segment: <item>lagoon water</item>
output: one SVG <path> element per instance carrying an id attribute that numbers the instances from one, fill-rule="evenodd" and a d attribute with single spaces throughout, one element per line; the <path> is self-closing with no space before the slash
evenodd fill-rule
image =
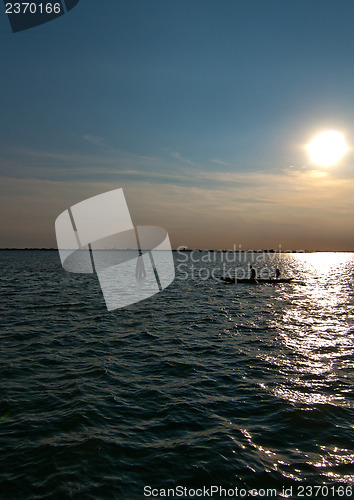
<path id="1" fill-rule="evenodd" d="M 354 253 L 287 254 L 264 256 L 237 254 L 231 264 L 219 252 L 214 262 L 204 253 L 174 253 L 177 273 L 174 283 L 160 294 L 129 307 L 111 312 L 106 310 L 96 276 L 66 273 L 62 268 L 56 251 L 1 251 L 1 306 L 0 499 L 144 499 L 149 492 L 163 494 L 178 487 L 186 488 L 184 498 L 191 498 L 205 487 L 202 498 L 207 498 L 212 485 L 229 490 L 227 498 L 241 498 L 246 491 L 257 489 L 260 498 L 270 488 L 276 489 L 279 498 L 344 498 L 354 497 L 354 396 L 353 392 L 354 298 Z M 274 257 L 284 276 L 295 276 L 290 284 L 266 285 L 225 285 L 212 277 L 223 273 L 221 264 L 247 271 L 252 256 L 259 271 L 273 273 Z M 213 498 L 226 498 L 215 493 Z"/>

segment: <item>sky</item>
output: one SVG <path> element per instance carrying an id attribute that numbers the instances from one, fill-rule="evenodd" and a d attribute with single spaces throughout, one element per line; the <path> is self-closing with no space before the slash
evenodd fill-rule
<path id="1" fill-rule="evenodd" d="M 75 203 L 112 189 L 123 188 L 134 224 L 163 226 L 168 231 L 173 248 L 268 248 L 354 251 L 354 158 L 352 150 L 354 143 L 354 5 L 353 1 L 300 0 L 81 0 L 74 9 L 57 19 L 29 30 L 13 33 L 4 10 L 0 13 L 1 60 L 0 99 L 0 200 L 1 210 L 0 247 L 56 247 L 54 223 L 57 216 Z M 317 133 L 334 129 L 344 134 L 350 150 L 338 164 L 325 168 L 311 163 L 306 146 Z"/>

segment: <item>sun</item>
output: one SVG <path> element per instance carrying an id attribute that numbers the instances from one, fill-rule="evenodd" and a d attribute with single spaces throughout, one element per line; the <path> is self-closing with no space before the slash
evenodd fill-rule
<path id="1" fill-rule="evenodd" d="M 330 130 L 322 133 L 316 136 L 311 143 L 306 146 L 306 148 L 310 156 L 312 162 L 320 166 L 327 167 L 336 164 L 344 155 L 348 150 L 343 134 L 334 130 Z"/>

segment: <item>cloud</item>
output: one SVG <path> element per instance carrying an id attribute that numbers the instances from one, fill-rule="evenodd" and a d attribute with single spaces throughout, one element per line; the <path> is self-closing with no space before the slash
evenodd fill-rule
<path id="1" fill-rule="evenodd" d="M 82 152 L 60 152 L 53 150 L 18 148 L 15 150 L 8 149 L 6 152 L 2 150 L 0 158 L 0 167 L 3 176 L 28 178 L 28 173 L 30 169 L 32 178 L 42 179 L 63 180 L 70 178 L 74 180 L 92 180 L 97 177 L 115 176 L 119 176 L 120 171 L 138 171 L 147 173 L 152 170 L 156 171 L 160 170 L 165 171 L 166 164 L 157 158 L 141 155 L 127 153 L 107 146 L 107 149 L 102 149 L 88 154 L 86 151 Z"/>
<path id="2" fill-rule="evenodd" d="M 215 241 L 220 241 L 220 246 L 230 246 L 229 241 L 235 231 L 243 238 L 260 246 L 273 246 L 272 241 L 276 238 L 290 238 L 292 242 L 300 241 L 307 234 L 328 234 L 335 231 L 350 240 L 347 227 L 352 226 L 354 179 L 336 177 L 332 171 L 323 171 L 303 166 L 299 168 L 293 166 L 283 170 L 233 171 L 229 168 L 208 170 L 203 166 L 182 158 L 178 152 L 167 154 L 166 158 L 131 154 L 112 149 L 108 154 L 66 154 L 49 151 L 24 150 L 17 152 L 15 165 L 11 160 L 2 160 L 4 175 L 0 180 L 1 207 L 4 214 L 2 246 L 11 246 L 10 242 L 21 242 L 18 246 L 55 246 L 53 227 L 56 216 L 67 207 L 87 198 L 123 186 L 135 224 L 160 225 L 168 229 L 175 245 L 184 244 L 191 246 L 213 246 Z M 11 172 L 17 172 L 18 178 L 12 177 Z M 299 247 L 309 247 L 299 243 Z"/>
<path id="3" fill-rule="evenodd" d="M 354 236 L 350 238 L 348 230 L 352 225 L 354 181 L 332 178 L 329 173 L 326 177 L 313 176 L 311 171 L 298 172 L 294 175 L 265 171 L 246 173 L 184 171 L 177 174 L 150 172 L 149 178 L 137 170 L 121 171 L 121 177 L 104 181 L 88 180 L 57 180 L 49 181 L 29 179 L 2 178 L 0 186 L 1 206 L 4 217 L 1 233 L 3 237 L 1 246 L 11 246 L 11 242 L 23 241 L 18 246 L 55 246 L 53 228 L 55 217 L 69 206 L 97 194 L 123 186 L 134 223 L 144 225 L 155 225 L 165 227 L 169 232 L 174 246 L 183 245 L 198 247 L 232 247 L 236 240 L 244 246 L 273 247 L 288 241 L 288 247 L 308 248 L 307 240 L 317 235 L 317 242 L 326 236 L 330 240 L 330 234 L 337 234 L 338 248 L 346 238 L 354 249 Z"/>
<path id="4" fill-rule="evenodd" d="M 172 157 L 180 162 L 180 163 L 185 164 L 192 166 L 194 166 L 197 164 L 189 159 L 182 157 L 180 153 L 176 151 L 171 153 Z"/>
<path id="5" fill-rule="evenodd" d="M 231 164 L 219 159 L 210 159 L 212 160 L 208 160 L 212 163 L 222 166 L 231 167 Z"/>
<path id="6" fill-rule="evenodd" d="M 92 135 L 84 135 L 82 138 L 86 141 L 95 146 L 100 147 L 106 147 L 107 145 L 106 141 L 101 137 Z"/>

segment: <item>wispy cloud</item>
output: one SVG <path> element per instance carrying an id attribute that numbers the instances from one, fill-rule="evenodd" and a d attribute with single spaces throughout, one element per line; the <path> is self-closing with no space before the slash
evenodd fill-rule
<path id="1" fill-rule="evenodd" d="M 333 178 L 329 174 L 325 177 L 314 177 L 310 171 L 291 175 L 273 172 L 235 173 L 194 173 L 188 177 L 187 173 L 174 176 L 166 173 L 164 178 L 158 171 L 147 179 L 142 172 L 127 170 L 121 173 L 127 175 L 124 181 L 120 177 L 113 181 L 54 181 L 2 178 L 0 188 L 2 210 L 7 215 L 2 232 L 6 238 L 22 232 L 29 245 L 35 245 L 33 238 L 41 245 L 49 244 L 54 245 L 53 238 L 47 244 L 43 239 L 52 233 L 52 226 L 57 215 L 68 207 L 91 196 L 120 187 L 124 189 L 133 219 L 136 224 L 159 225 L 168 229 L 175 245 L 182 244 L 193 246 L 213 246 L 213 241 L 220 241 L 219 246 L 227 246 L 235 242 L 235 238 L 243 244 L 247 240 L 250 245 L 264 245 L 268 242 L 272 247 L 276 237 L 281 244 L 286 238 L 301 242 L 297 246 L 307 248 L 305 236 L 316 234 L 329 236 L 331 232 L 348 239 L 348 228 L 352 225 L 354 181 Z"/>
<path id="2" fill-rule="evenodd" d="M 221 166 L 230 167 L 231 165 L 231 164 L 224 161 L 220 159 L 212 159 L 208 161 L 210 161 L 210 162 Z"/>
<path id="3" fill-rule="evenodd" d="M 348 227 L 352 224 L 354 179 L 336 177 L 332 171 L 325 171 L 304 166 L 280 169 L 251 171 L 235 171 L 225 165 L 211 170 L 184 158 L 177 152 L 154 157 L 123 152 L 112 149 L 108 152 L 98 154 L 60 153 L 55 151 L 27 150 L 17 151 L 15 166 L 8 157 L 1 160 L 1 165 L 6 165 L 0 186 L 2 208 L 7 217 L 2 234 L 14 237 L 21 231 L 29 245 L 35 245 L 33 238 L 41 245 L 52 244 L 41 240 L 45 234 L 52 234 L 52 225 L 57 215 L 67 207 L 91 196 L 120 187 L 124 188 L 134 221 L 138 224 L 156 224 L 167 228 L 176 242 L 197 246 L 197 241 L 203 241 L 207 247 L 222 232 L 226 247 L 231 228 L 236 228 L 239 235 L 248 235 L 250 241 L 271 241 L 269 236 L 278 234 L 281 227 L 281 237 L 301 238 L 302 233 L 338 231 L 348 239 Z M 31 179 L 27 174 L 30 165 Z M 43 215 L 43 205 L 47 209 Z"/>
<path id="4" fill-rule="evenodd" d="M 95 146 L 100 147 L 106 147 L 107 145 L 106 141 L 101 137 L 92 135 L 85 135 L 81 138 L 83 139 L 87 142 Z"/>
<path id="5" fill-rule="evenodd" d="M 187 158 L 185 158 L 177 151 L 175 151 L 171 153 L 172 157 L 180 162 L 180 163 L 190 165 L 190 166 L 194 166 L 197 164 L 191 160 Z"/>

